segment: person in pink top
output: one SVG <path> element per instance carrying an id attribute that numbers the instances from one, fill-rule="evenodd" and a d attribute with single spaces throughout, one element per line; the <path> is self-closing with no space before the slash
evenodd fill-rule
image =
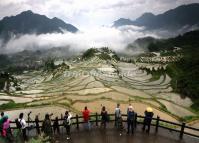
<path id="1" fill-rule="evenodd" d="M 9 120 L 7 115 L 5 115 L 3 119 L 3 126 L 2 133 L 2 137 L 6 138 L 8 141 L 8 142 L 12 142 L 12 134 L 10 126 L 10 120 Z"/>
<path id="2" fill-rule="evenodd" d="M 87 108 L 87 105 L 84 109 L 84 111 L 82 111 L 83 119 L 85 123 L 85 128 L 89 130 L 90 130 L 91 126 L 90 128 L 90 120 L 89 122 L 90 118 L 90 112 Z"/>

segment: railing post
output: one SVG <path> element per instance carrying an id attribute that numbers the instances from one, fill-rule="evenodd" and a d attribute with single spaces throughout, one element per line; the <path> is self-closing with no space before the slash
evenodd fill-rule
<path id="1" fill-rule="evenodd" d="M 98 126 L 98 113 L 96 113 L 96 126 Z"/>
<path id="2" fill-rule="evenodd" d="M 155 127 L 156 134 L 158 132 L 159 122 L 160 117 L 158 115 L 157 117 L 156 124 L 156 129 Z"/>
<path id="3" fill-rule="evenodd" d="M 134 126 L 136 129 L 137 125 L 137 113 L 135 113 L 135 117 Z"/>
<path id="4" fill-rule="evenodd" d="M 182 123 L 181 128 L 180 135 L 180 139 L 184 138 L 183 137 L 185 125 L 185 123 Z"/>
<path id="5" fill-rule="evenodd" d="M 77 114 L 76 117 L 76 128 L 79 129 L 79 118 Z"/>

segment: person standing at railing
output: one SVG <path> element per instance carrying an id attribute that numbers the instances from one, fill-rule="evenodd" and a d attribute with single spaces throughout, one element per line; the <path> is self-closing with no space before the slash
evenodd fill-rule
<path id="1" fill-rule="evenodd" d="M 0 125 L 0 133 L 2 133 L 3 128 L 3 124 L 4 112 L 1 112 Z"/>
<path id="2" fill-rule="evenodd" d="M 120 104 L 118 103 L 116 108 L 115 109 L 115 124 L 116 128 L 120 131 L 120 137 L 122 135 L 123 125 L 122 112 L 121 114 Z"/>
<path id="3" fill-rule="evenodd" d="M 56 131 L 59 135 L 60 133 L 59 122 L 58 117 L 56 117 L 54 122 L 53 123 L 53 129 L 55 135 Z"/>
<path id="4" fill-rule="evenodd" d="M 37 134 L 40 135 L 41 134 L 39 126 L 39 114 L 35 116 L 35 122 Z"/>
<path id="5" fill-rule="evenodd" d="M 119 127 L 119 120 L 121 117 L 121 113 L 120 104 L 118 103 L 116 108 L 115 109 L 115 125 L 118 129 Z"/>
<path id="6" fill-rule="evenodd" d="M 66 127 L 67 140 L 71 139 L 70 138 L 70 130 L 71 122 L 72 114 L 68 111 L 66 111 L 65 114 L 64 118 L 64 122 L 63 122 L 65 129 Z"/>
<path id="7" fill-rule="evenodd" d="M 52 141 L 53 135 L 53 133 L 51 125 L 50 115 L 48 113 L 47 115 L 46 113 L 45 118 L 42 124 L 42 130 L 47 138 L 48 136 L 51 142 Z"/>
<path id="8" fill-rule="evenodd" d="M 132 135 L 134 132 L 134 127 L 135 113 L 132 106 L 129 106 L 127 110 L 127 127 L 128 125 L 127 129 L 127 133 L 128 135 L 130 131 L 130 127 L 131 129 Z"/>
<path id="9" fill-rule="evenodd" d="M 105 130 L 106 126 L 106 125 L 109 119 L 108 118 L 108 114 L 106 110 L 105 106 L 103 106 L 101 112 L 101 127 L 104 127 Z"/>
<path id="10" fill-rule="evenodd" d="M 143 131 L 145 131 L 145 127 L 148 126 L 148 129 L 146 131 L 148 134 L 150 131 L 150 127 L 153 115 L 154 115 L 153 110 L 151 107 L 147 107 L 147 109 L 146 109 L 144 114 L 145 114 L 144 122 L 143 129 L 142 127 Z"/>
<path id="11" fill-rule="evenodd" d="M 19 118 L 17 124 L 17 128 L 21 129 L 22 131 L 22 133 L 24 141 L 27 141 L 27 137 L 26 130 L 27 125 L 25 119 L 22 117 L 24 117 L 24 113 L 20 113 Z"/>
<path id="12" fill-rule="evenodd" d="M 89 130 L 91 129 L 90 120 L 89 122 L 90 118 L 90 112 L 87 107 L 86 105 L 83 112 L 82 110 L 83 119 L 85 123 L 85 128 Z"/>
<path id="13" fill-rule="evenodd" d="M 10 126 L 10 120 L 9 120 L 7 115 L 6 114 L 3 118 L 3 124 L 2 133 L 2 137 L 4 137 L 5 138 L 7 142 L 12 143 L 13 142 L 13 138 L 12 133 Z"/>

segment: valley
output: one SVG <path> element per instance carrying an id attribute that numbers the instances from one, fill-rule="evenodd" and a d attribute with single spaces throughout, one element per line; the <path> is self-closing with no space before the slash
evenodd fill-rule
<path id="1" fill-rule="evenodd" d="M 59 67 L 52 70 L 42 71 L 44 70 L 28 71 L 18 75 L 12 75 L 19 81 L 19 86 L 21 90 L 18 91 L 11 87 L 9 93 L 1 91 L 0 96 L 0 109 L 9 114 L 13 121 L 17 117 L 19 112 L 23 112 L 27 113 L 32 110 L 33 114 L 30 115 L 34 119 L 35 114 L 40 114 L 43 119 L 45 112 L 52 113 L 54 117 L 63 114 L 65 110 L 71 110 L 73 113 L 81 115 L 81 112 L 85 106 L 88 106 L 92 113 L 101 112 L 101 107 L 106 106 L 108 112 L 113 114 L 117 103 L 121 103 L 121 109 L 123 114 L 126 114 L 126 110 L 129 104 L 131 104 L 139 115 L 143 115 L 145 108 L 151 106 L 154 110 L 155 117 L 158 116 L 165 120 L 176 122 L 186 121 L 188 122 L 198 117 L 198 113 L 191 110 L 192 101 L 189 97 L 181 98 L 180 94 L 174 92 L 171 86 L 171 77 L 163 72 L 161 75 L 154 77 L 155 75 L 148 73 L 142 67 L 159 70 L 168 65 L 159 63 L 159 65 L 151 63 L 138 63 L 140 62 L 131 63 L 117 61 L 114 57 L 109 60 L 105 60 L 99 56 L 99 51 L 87 59 L 79 60 L 73 60 L 63 61 L 71 68 L 68 68 L 61 63 Z"/>

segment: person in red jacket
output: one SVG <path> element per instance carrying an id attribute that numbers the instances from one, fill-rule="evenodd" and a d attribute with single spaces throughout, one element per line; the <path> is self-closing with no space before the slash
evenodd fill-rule
<path id="1" fill-rule="evenodd" d="M 82 111 L 83 119 L 85 123 L 85 128 L 89 130 L 90 130 L 91 126 L 90 128 L 90 120 L 89 122 L 90 118 L 90 112 L 87 108 L 87 105 L 84 109 L 84 111 Z"/>

